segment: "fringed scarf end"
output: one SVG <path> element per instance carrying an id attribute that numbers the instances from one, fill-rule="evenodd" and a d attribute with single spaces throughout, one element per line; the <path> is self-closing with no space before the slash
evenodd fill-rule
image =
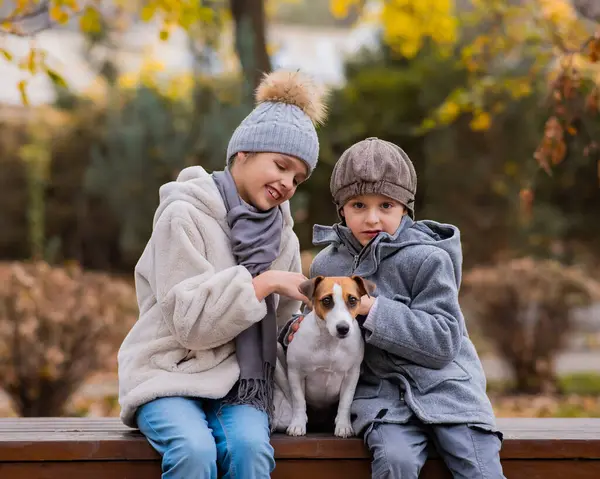
<path id="1" fill-rule="evenodd" d="M 263 365 L 263 379 L 240 379 L 232 389 L 228 395 L 222 402 L 223 405 L 249 405 L 266 413 L 268 416 L 271 432 L 273 432 L 274 400 L 274 372 L 275 368 L 266 361 Z"/>

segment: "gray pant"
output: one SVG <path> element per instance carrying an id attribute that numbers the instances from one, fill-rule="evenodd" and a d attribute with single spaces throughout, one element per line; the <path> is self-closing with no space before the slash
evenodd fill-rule
<path id="1" fill-rule="evenodd" d="M 425 424 L 413 417 L 407 424 L 376 424 L 366 436 L 365 441 L 372 455 L 372 479 L 417 479 L 420 471 L 427 459 L 427 448 L 429 440 L 432 440 L 438 452 L 455 478 L 466 479 L 506 479 L 503 474 L 499 456 L 501 441 L 497 434 L 465 425 L 435 425 Z"/>

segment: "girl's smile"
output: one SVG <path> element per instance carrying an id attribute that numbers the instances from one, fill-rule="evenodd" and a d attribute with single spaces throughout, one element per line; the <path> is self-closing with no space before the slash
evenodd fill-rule
<path id="1" fill-rule="evenodd" d="M 291 198 L 294 194 L 298 185 L 307 179 L 308 173 L 308 166 L 301 160 L 291 156 L 278 153 L 264 153 L 238 153 L 231 167 L 231 172 L 240 196 L 246 202 L 261 210 L 265 211 L 277 206 Z"/>

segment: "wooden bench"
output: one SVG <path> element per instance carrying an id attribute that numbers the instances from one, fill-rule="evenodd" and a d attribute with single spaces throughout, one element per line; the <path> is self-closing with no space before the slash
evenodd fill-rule
<path id="1" fill-rule="evenodd" d="M 0 419 L 0 479 L 52 479 L 74 477 L 90 479 L 144 479 L 161 478 L 159 457 L 139 432 L 125 427 L 115 418 L 47 418 L 17 419 Z M 585 479 L 600 478 L 600 419 L 502 419 L 498 422 L 506 437 L 501 455 L 506 477 L 510 479 Z M 299 439 L 276 434 L 272 441 L 276 452 L 277 466 L 272 478 L 291 478 L 330 479 L 346 477 L 354 479 L 370 477 L 370 458 L 360 439 L 338 439 L 328 435 L 318 434 Z M 420 477 L 428 479 L 451 478 L 440 459 L 433 452 Z"/>

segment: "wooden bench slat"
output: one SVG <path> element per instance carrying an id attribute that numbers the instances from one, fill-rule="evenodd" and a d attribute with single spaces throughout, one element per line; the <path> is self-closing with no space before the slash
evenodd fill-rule
<path id="1" fill-rule="evenodd" d="M 55 479 L 73 476 L 91 479 L 159 479 L 161 475 L 160 458 L 140 432 L 125 426 L 116 418 L 0 418 L 0 478 L 5 479 Z M 511 479 L 585 479 L 600 477 L 600 419 L 519 419 L 499 419 L 499 426 L 505 436 L 501 457 L 505 475 Z M 308 477 L 315 479 L 368 479 L 371 475 L 369 454 L 360 439 L 338 439 L 329 434 L 313 434 L 299 439 L 277 433 L 272 439 L 277 465 L 272 477 L 276 479 L 298 479 Z M 451 475 L 436 454 L 431 453 L 420 475 L 421 479 L 451 479 Z"/>
<path id="2" fill-rule="evenodd" d="M 499 418 L 498 423 L 499 427 L 504 433 L 506 437 L 524 439 L 600 439 L 600 418 Z M 0 435 L 6 432 L 15 431 L 21 432 L 30 430 L 37 435 L 41 431 L 62 431 L 101 432 L 112 431 L 123 432 L 136 431 L 122 424 L 118 418 L 74 418 L 66 417 L 64 418 L 0 418 Z"/>
<path id="3" fill-rule="evenodd" d="M 43 419 L 33 418 L 13 419 L 0 419 L 0 461 L 53 461 L 90 460 L 104 461 L 125 460 L 157 460 L 158 456 L 140 433 L 121 424 L 118 418 L 51 418 Z M 506 436 L 502 451 L 502 459 L 600 459 L 600 419 L 499 419 L 499 426 Z M 327 434 L 312 434 L 303 438 L 295 438 L 275 433 L 272 439 L 277 459 L 368 459 L 368 452 L 359 438 L 339 439 Z"/>

